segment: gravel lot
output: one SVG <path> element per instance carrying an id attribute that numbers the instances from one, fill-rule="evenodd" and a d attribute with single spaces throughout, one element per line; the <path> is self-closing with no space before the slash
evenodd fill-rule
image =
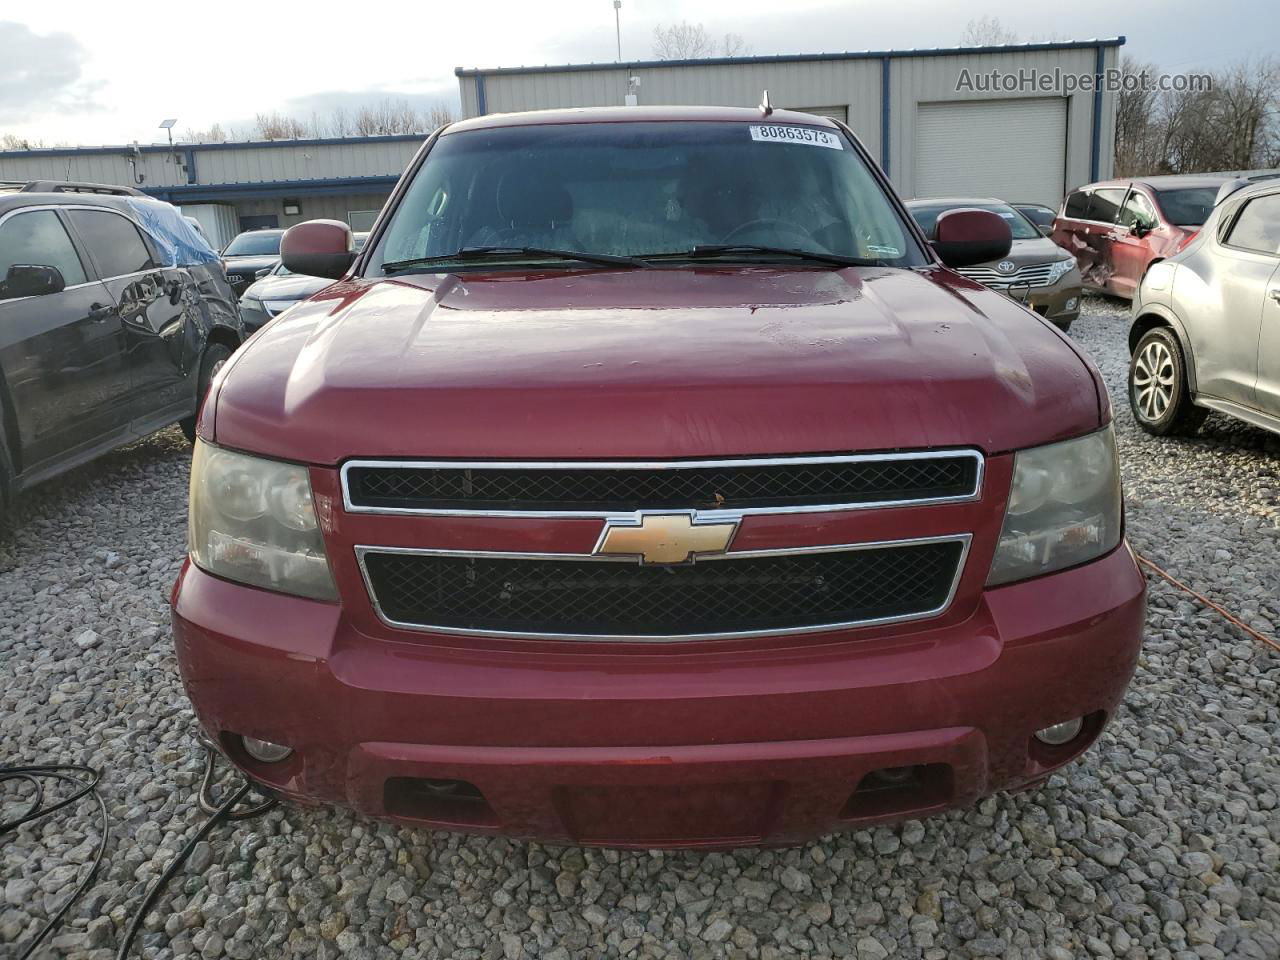
<path id="1" fill-rule="evenodd" d="M 195 854 L 145 928 L 148 956 L 377 958 L 762 957 L 1107 957 L 1148 958 L 1280 958 L 1280 658 L 1164 583 L 1153 579 L 1146 650 L 1124 712 L 1089 754 L 1037 794 L 989 798 L 977 808 L 903 826 L 830 837 L 796 850 L 707 854 L 562 849 L 401 829 L 336 811 L 274 810 L 263 819 L 220 829 Z M 41 957 L 110 959 L 134 903 L 202 818 L 191 798 L 199 767 L 167 627 L 167 596 L 183 552 L 188 447 L 172 430 L 47 485 L 26 501 L 16 530 L 0 540 L 0 763 L 64 761 L 99 765 L 112 822 L 107 865 Z M 1124 399 L 1126 309 L 1092 298 L 1074 334 L 1098 359 L 1112 389 L 1125 465 L 1131 538 L 1138 550 L 1273 637 L 1280 619 L 1280 438 L 1212 416 L 1197 440 L 1164 442 L 1138 433 Z M 12 955 L 74 884 L 97 842 L 97 808 L 86 801 L 0 842 L 0 956 Z"/>

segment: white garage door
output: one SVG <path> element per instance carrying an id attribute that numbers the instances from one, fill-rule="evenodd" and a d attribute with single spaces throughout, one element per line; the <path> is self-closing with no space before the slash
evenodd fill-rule
<path id="1" fill-rule="evenodd" d="M 992 196 L 1010 201 L 1041 202 L 1056 207 L 1063 195 L 1066 140 L 1066 98 L 1039 98 L 1035 99 L 969 101 L 919 104 L 917 116 L 914 196 L 919 198 L 953 196 Z"/>

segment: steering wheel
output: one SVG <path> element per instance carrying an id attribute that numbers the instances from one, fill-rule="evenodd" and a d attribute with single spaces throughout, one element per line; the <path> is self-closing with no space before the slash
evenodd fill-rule
<path id="1" fill-rule="evenodd" d="M 782 235 L 796 236 L 803 244 L 812 243 L 812 236 L 794 224 L 777 218 L 766 217 L 748 221 L 741 224 L 729 232 L 724 238 L 723 243 L 730 244 L 736 242 L 740 236 L 758 228 L 767 228 L 773 230 Z M 788 244 L 778 242 L 778 237 L 773 237 L 768 245 L 775 246 L 785 246 Z"/>

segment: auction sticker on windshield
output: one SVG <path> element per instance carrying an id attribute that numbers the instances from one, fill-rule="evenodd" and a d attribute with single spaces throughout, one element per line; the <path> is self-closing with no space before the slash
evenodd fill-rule
<path id="1" fill-rule="evenodd" d="M 839 150 L 843 149 L 840 138 L 834 133 L 815 128 L 770 124 L 768 125 L 749 125 L 751 138 L 756 141 L 792 143 L 825 147 Z"/>

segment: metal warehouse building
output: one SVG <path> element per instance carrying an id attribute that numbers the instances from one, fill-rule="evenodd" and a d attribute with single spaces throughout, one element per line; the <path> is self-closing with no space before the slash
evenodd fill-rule
<path id="1" fill-rule="evenodd" d="M 354 138 L 191 144 L 46 149 L 0 152 L 0 181 L 51 179 L 128 185 L 180 206 L 183 212 L 198 218 L 215 247 L 222 247 L 241 230 L 291 225 L 314 217 L 347 220 L 356 230 L 369 228 L 398 178 L 423 141 L 423 135 Z"/>
<path id="2" fill-rule="evenodd" d="M 506 68 L 457 70 L 464 116 L 561 107 L 620 105 L 633 93 L 640 104 L 755 106 L 767 88 L 773 105 L 831 116 L 849 124 L 905 197 L 984 195 L 1056 205 L 1073 186 L 1111 176 L 1116 108 L 1115 93 L 1100 89 L 1064 94 L 1062 83 L 1046 93 L 1040 86 L 990 90 L 992 70 L 1019 78 L 1077 75 L 1100 76 L 1117 68 L 1122 36 L 1114 39 L 962 48 Z"/>

